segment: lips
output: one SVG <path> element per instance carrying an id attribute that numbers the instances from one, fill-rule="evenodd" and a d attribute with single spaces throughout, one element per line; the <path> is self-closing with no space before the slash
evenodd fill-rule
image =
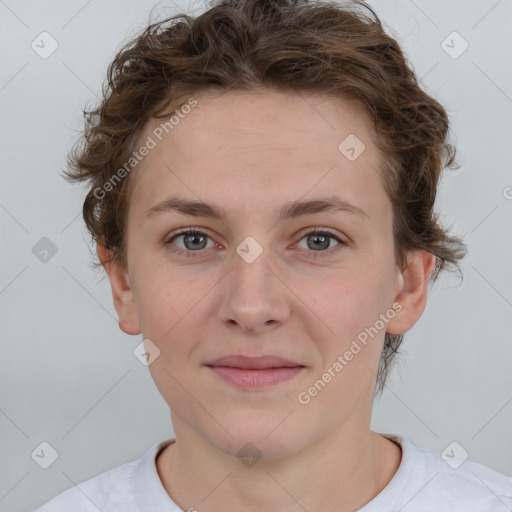
<path id="1" fill-rule="evenodd" d="M 240 355 L 229 355 L 214 360 L 206 364 L 206 367 L 210 369 L 213 373 L 229 384 L 245 391 L 254 391 L 263 390 L 274 387 L 287 381 L 292 381 L 297 375 L 301 374 L 306 370 L 305 366 L 293 361 L 277 356 L 269 355 L 265 355 L 257 357 L 252 357 Z"/>
<path id="2" fill-rule="evenodd" d="M 226 367 L 250 370 L 262 370 L 274 368 L 284 368 L 305 367 L 299 363 L 277 356 L 267 355 L 256 357 L 252 357 L 240 355 L 230 355 L 228 356 L 224 356 L 206 364 L 207 366 L 216 367 Z"/>

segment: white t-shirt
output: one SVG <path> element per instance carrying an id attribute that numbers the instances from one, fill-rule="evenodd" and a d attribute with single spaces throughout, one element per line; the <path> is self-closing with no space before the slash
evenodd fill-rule
<path id="1" fill-rule="evenodd" d="M 466 460 L 455 469 L 461 459 L 451 458 L 455 451 L 449 451 L 447 459 L 450 466 L 437 451 L 417 447 L 405 436 L 382 434 L 402 446 L 402 460 L 397 472 L 389 483 L 374 499 L 358 511 L 363 512 L 512 512 L 512 478 L 470 460 Z M 171 438 L 153 444 L 141 458 L 115 467 L 61 493 L 33 512 L 183 512 L 168 495 L 158 475 L 155 459 L 158 453 L 175 439 Z"/>

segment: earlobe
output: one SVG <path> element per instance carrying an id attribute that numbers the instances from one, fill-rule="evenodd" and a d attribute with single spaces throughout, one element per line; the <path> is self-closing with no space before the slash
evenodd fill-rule
<path id="1" fill-rule="evenodd" d="M 133 290 L 131 286 L 127 270 L 121 265 L 113 259 L 111 251 L 101 244 L 98 244 L 98 256 L 103 266 L 109 277 L 112 290 L 113 302 L 118 315 L 120 329 L 127 334 L 136 335 L 141 333 L 141 329 L 135 302 Z"/>
<path id="2" fill-rule="evenodd" d="M 398 276 L 400 286 L 394 301 L 401 304 L 401 309 L 392 320 L 388 322 L 386 332 L 390 334 L 403 334 L 412 328 L 416 323 L 425 309 L 429 280 L 433 270 L 435 262 L 435 255 L 423 250 L 419 250 L 408 253 L 407 266 Z"/>

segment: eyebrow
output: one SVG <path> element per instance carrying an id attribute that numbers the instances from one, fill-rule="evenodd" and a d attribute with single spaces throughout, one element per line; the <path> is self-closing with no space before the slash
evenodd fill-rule
<path id="1" fill-rule="evenodd" d="M 305 201 L 295 200 L 284 204 L 280 209 L 278 213 L 278 221 L 282 221 L 288 219 L 306 215 L 329 211 L 335 212 L 340 211 L 369 219 L 368 214 L 359 207 L 335 195 L 327 197 L 323 197 Z M 173 196 L 168 198 L 164 201 L 152 207 L 145 212 L 145 218 L 148 219 L 156 214 L 172 211 L 189 216 L 211 218 L 226 221 L 227 217 L 227 213 L 225 209 L 216 205 L 197 200 L 191 200 L 177 196 Z"/>

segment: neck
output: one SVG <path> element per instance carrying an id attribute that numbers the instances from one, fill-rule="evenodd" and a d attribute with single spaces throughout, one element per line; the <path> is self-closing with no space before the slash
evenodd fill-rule
<path id="1" fill-rule="evenodd" d="M 176 441 L 168 446 L 157 459 L 157 468 L 164 487 L 175 503 L 184 510 L 198 510 L 205 512 L 224 510 L 245 510 L 249 511 L 278 510 L 285 512 L 302 512 L 306 510 L 319 510 L 343 512 L 357 510 L 369 502 L 383 490 L 395 474 L 400 464 L 401 450 L 396 444 L 369 429 L 358 429 L 349 437 L 336 433 L 326 437 L 285 458 L 270 460 L 259 460 L 256 464 L 245 466 L 239 459 L 220 450 L 195 432 L 187 429 L 180 432 L 175 423 Z"/>

